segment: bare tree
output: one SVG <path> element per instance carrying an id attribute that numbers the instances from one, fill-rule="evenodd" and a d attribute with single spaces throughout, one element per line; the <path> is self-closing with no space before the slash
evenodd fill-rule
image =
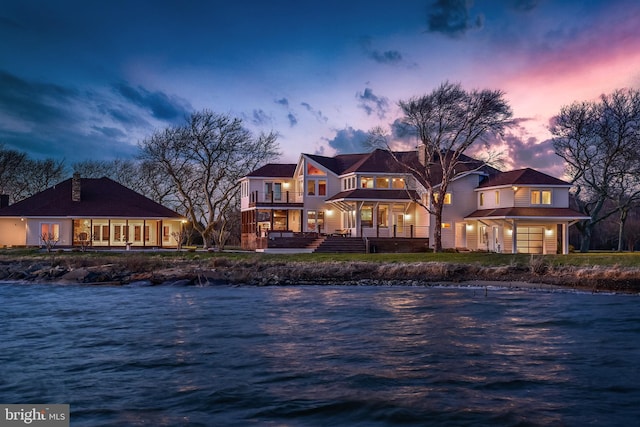
<path id="1" fill-rule="evenodd" d="M 419 140 L 418 152 L 419 164 L 412 163 L 395 154 L 386 143 L 387 148 L 397 161 L 401 163 L 417 177 L 427 190 L 427 200 L 417 199 L 417 203 L 434 216 L 434 249 L 437 253 L 442 250 L 442 213 L 446 197 L 438 197 L 447 193 L 448 187 L 459 172 L 480 168 L 488 163 L 467 157 L 464 152 L 477 142 L 488 143 L 488 136 L 501 134 L 511 123 L 512 112 L 502 91 L 484 90 L 465 91 L 460 84 L 445 82 L 429 94 L 398 102 L 404 114 L 403 123 L 415 130 Z"/>
<path id="2" fill-rule="evenodd" d="M 276 133 L 262 134 L 256 137 L 244 127 L 239 119 L 205 110 L 191 114 L 185 126 L 171 127 L 155 133 L 141 143 L 141 159 L 158 167 L 172 183 L 184 212 L 194 228 L 202 235 L 205 249 L 213 237 L 213 230 L 226 222 L 224 214 L 237 200 L 236 195 L 240 178 L 260 166 L 279 156 Z"/>
<path id="3" fill-rule="evenodd" d="M 553 142 L 556 153 L 567 162 L 566 174 L 570 177 L 579 210 L 591 218 L 576 224 L 581 236 L 580 252 L 589 251 L 594 228 L 597 224 L 617 212 L 621 212 L 620 223 L 623 228 L 627 210 L 640 198 L 640 181 L 637 177 L 640 167 L 640 90 L 619 90 L 609 95 L 602 95 L 599 102 L 582 102 L 563 107 L 550 129 L 554 137 Z M 615 200 L 613 205 L 604 204 L 608 200 Z"/>
<path id="4" fill-rule="evenodd" d="M 3 148 L 0 144 L 0 194 L 6 194 L 10 196 L 10 200 L 14 203 L 28 197 L 49 187 L 60 181 L 65 175 L 64 161 L 56 161 L 52 159 L 38 160 L 34 160 L 28 157 L 26 153 Z"/>

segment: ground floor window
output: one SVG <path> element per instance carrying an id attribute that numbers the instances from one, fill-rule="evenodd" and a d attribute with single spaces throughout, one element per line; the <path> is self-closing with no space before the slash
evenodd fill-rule
<path id="1" fill-rule="evenodd" d="M 322 211 L 309 210 L 307 213 L 307 231 L 312 232 L 322 232 L 324 229 L 324 212 Z"/>
<path id="2" fill-rule="evenodd" d="M 366 228 L 370 228 L 373 227 L 373 208 L 370 206 L 366 206 L 361 209 L 361 226 Z"/>
<path id="3" fill-rule="evenodd" d="M 59 241 L 59 233 L 60 225 L 57 223 L 41 223 L 41 231 L 40 236 L 43 241 Z"/>
<path id="4" fill-rule="evenodd" d="M 355 218 L 356 218 L 355 211 L 351 210 L 353 211 L 346 211 L 342 213 L 343 217 L 343 227 L 346 228 L 354 228 L 356 227 L 356 223 Z"/>

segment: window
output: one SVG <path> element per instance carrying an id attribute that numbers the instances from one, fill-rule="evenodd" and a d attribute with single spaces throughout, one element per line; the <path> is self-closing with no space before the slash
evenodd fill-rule
<path id="1" fill-rule="evenodd" d="M 550 190 L 546 190 L 542 191 L 538 190 L 531 190 L 531 204 L 534 205 L 544 204 L 545 205 L 550 205 L 552 197 Z"/>
<path id="2" fill-rule="evenodd" d="M 446 194 L 445 192 L 444 202 L 442 202 L 446 205 L 450 205 L 452 200 L 452 196 L 451 193 L 447 192 Z M 439 193 L 435 193 L 434 196 L 435 200 L 438 201 L 439 199 Z"/>
<path id="3" fill-rule="evenodd" d="M 361 177 L 360 180 L 361 184 L 361 188 L 374 188 L 374 179 L 371 177 Z"/>
<path id="4" fill-rule="evenodd" d="M 447 223 L 443 222 L 441 225 L 441 228 L 444 229 L 450 229 L 451 227 L 451 223 Z"/>
<path id="5" fill-rule="evenodd" d="M 311 163 L 307 162 L 307 175 L 327 175 L 322 170 L 312 165 Z"/>
<path id="6" fill-rule="evenodd" d="M 378 177 L 377 179 L 376 177 L 375 184 L 376 188 L 382 188 L 386 189 L 389 188 L 390 181 L 389 178 Z"/>
<path id="7" fill-rule="evenodd" d="M 307 231 L 314 232 L 322 232 L 324 228 L 324 212 L 322 211 L 309 210 L 307 213 Z"/>
<path id="8" fill-rule="evenodd" d="M 170 230 L 169 226 L 163 226 L 163 241 L 169 241 L 170 231 Z"/>
<path id="9" fill-rule="evenodd" d="M 401 189 L 405 188 L 405 183 L 403 178 L 393 178 L 392 181 L 392 188 L 397 189 Z"/>
<path id="10" fill-rule="evenodd" d="M 383 227 L 388 227 L 388 206 L 384 205 L 378 207 L 378 219 L 377 217 L 378 226 Z"/>
<path id="11" fill-rule="evenodd" d="M 325 196 L 326 194 L 326 180 L 319 180 L 318 183 L 318 195 L 321 196 Z"/>
<path id="12" fill-rule="evenodd" d="M 361 208 L 361 226 L 364 227 L 373 227 L 373 208 L 370 206 L 366 207 Z"/>
<path id="13" fill-rule="evenodd" d="M 53 241 L 59 241 L 59 224 L 55 223 L 41 223 L 41 232 L 40 236 L 42 240 Z"/>
<path id="14" fill-rule="evenodd" d="M 496 206 L 500 205 L 500 191 L 495 191 L 495 204 Z"/>
<path id="15" fill-rule="evenodd" d="M 484 206 L 484 193 L 480 192 L 482 193 L 479 193 L 479 206 Z"/>
<path id="16" fill-rule="evenodd" d="M 265 200 L 268 201 L 276 200 L 278 201 L 282 199 L 282 183 L 265 182 Z"/>
<path id="17" fill-rule="evenodd" d="M 315 180 L 308 180 L 307 183 L 307 195 L 312 196 L 316 195 L 315 194 L 315 184 L 316 184 Z"/>

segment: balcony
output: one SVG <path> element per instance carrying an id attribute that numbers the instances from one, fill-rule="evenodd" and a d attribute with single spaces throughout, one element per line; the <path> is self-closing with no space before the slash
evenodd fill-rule
<path id="1" fill-rule="evenodd" d="M 249 206 L 257 208 L 303 208 L 303 194 L 300 192 L 287 191 L 281 192 L 269 192 L 263 193 L 256 191 L 249 193 Z"/>

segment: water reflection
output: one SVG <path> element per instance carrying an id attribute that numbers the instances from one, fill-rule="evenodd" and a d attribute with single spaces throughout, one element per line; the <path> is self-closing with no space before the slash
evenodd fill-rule
<path id="1" fill-rule="evenodd" d="M 639 418 L 640 380 L 636 366 L 639 351 L 640 323 L 636 302 L 619 297 L 492 291 L 486 294 L 469 289 L 320 287 L 229 288 L 136 288 L 28 287 L 0 285 L 4 321 L 0 343 L 0 396 L 6 401 L 53 401 L 70 403 L 77 425 L 308 425 L 573 425 L 592 424 L 605 418 L 613 424 L 630 424 Z M 36 296 L 46 301 L 34 311 L 31 303 Z"/>

